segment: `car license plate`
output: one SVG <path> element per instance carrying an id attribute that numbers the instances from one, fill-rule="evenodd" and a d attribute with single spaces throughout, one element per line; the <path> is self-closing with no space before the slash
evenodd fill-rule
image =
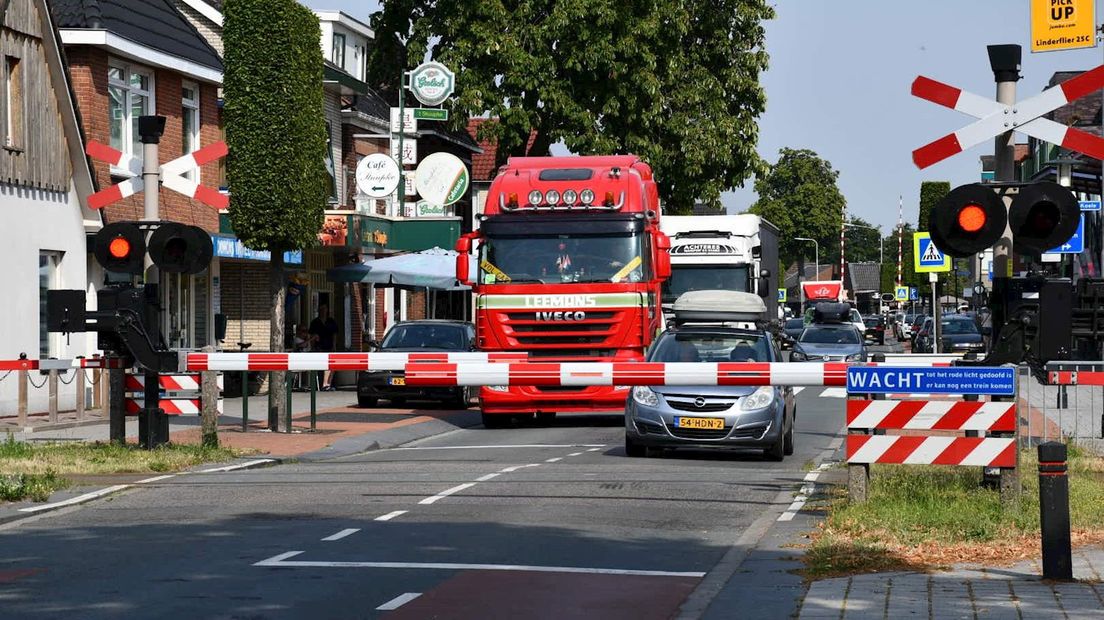
<path id="1" fill-rule="evenodd" d="M 390 385 L 405 385 L 405 377 L 391 377 L 388 381 Z"/>
<path id="2" fill-rule="evenodd" d="M 712 418 L 682 417 L 675 417 L 675 426 L 681 428 L 705 429 L 720 430 L 724 428 L 724 420 L 720 418 Z"/>

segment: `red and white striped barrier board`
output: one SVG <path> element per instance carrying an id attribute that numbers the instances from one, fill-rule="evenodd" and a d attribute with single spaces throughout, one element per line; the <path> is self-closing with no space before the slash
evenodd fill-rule
<path id="1" fill-rule="evenodd" d="M 163 398 L 159 400 L 159 407 L 163 410 L 166 415 L 175 415 L 200 414 L 202 406 L 201 399 L 197 398 Z M 125 411 L 127 415 L 136 415 L 140 413 L 144 405 L 144 399 L 138 398 L 125 398 Z M 223 399 L 218 399 L 217 408 L 218 413 L 223 413 Z"/>
<path id="2" fill-rule="evenodd" d="M 1104 386 L 1104 372 L 1096 371 L 1050 371 L 1048 374 L 1048 385 L 1077 385 Z"/>
<path id="3" fill-rule="evenodd" d="M 608 363 L 588 362 L 566 363 L 539 363 L 528 362 L 491 364 L 461 363 L 425 363 L 407 365 L 404 373 L 407 386 L 497 386 L 501 385 L 558 386 L 652 385 L 708 386 L 719 385 L 761 386 L 766 385 L 809 386 L 846 386 L 846 363 L 755 363 L 751 362 L 691 363 L 664 363 L 642 362 Z"/>
<path id="4" fill-rule="evenodd" d="M 1104 64 L 1013 105 L 1002 104 L 922 76 L 917 77 L 912 86 L 912 95 L 980 119 L 956 131 L 913 151 L 913 162 L 922 169 L 1007 131 L 1016 130 L 1032 136 L 1099 159 L 1104 158 L 1104 139 L 1081 130 L 1052 121 L 1042 116 L 1077 99 L 1104 87 Z"/>
<path id="5" fill-rule="evenodd" d="M 201 391 L 201 376 L 197 374 L 177 374 L 175 375 L 159 375 L 158 382 L 161 390 L 173 392 L 188 391 Z M 145 375 L 126 375 L 125 386 L 126 391 L 139 391 L 144 390 L 146 379 Z M 223 375 L 217 375 L 217 383 L 219 390 L 223 389 Z"/>
<path id="6" fill-rule="evenodd" d="M 19 370 L 67 370 L 75 368 L 124 368 L 123 359 L 115 358 L 110 359 L 95 357 L 93 358 L 56 359 L 28 359 L 0 360 L 0 371 Z"/>
<path id="7" fill-rule="evenodd" d="M 1016 438 L 942 437 L 872 435 L 848 435 L 846 445 L 847 462 L 851 464 L 917 464 L 950 465 L 1014 468 L 1016 464 Z"/>
<path id="8" fill-rule="evenodd" d="M 893 429 L 926 430 L 1015 431 L 1017 422 L 1015 402 L 981 402 L 862 400 L 848 400 L 847 405 L 847 429 Z"/>
<path id="9" fill-rule="evenodd" d="M 528 353 L 492 352 L 463 352 L 421 353 L 373 352 L 367 353 L 184 353 L 181 372 L 212 370 L 223 371 L 336 371 L 341 370 L 364 371 L 391 371 L 404 370 L 407 364 L 461 362 L 475 364 L 522 361 L 528 359 Z"/>

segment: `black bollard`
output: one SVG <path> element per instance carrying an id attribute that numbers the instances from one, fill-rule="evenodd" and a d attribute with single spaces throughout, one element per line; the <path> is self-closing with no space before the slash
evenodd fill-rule
<path id="1" fill-rule="evenodd" d="M 1046 442 L 1038 446 L 1039 491 L 1041 526 L 1043 579 L 1072 580 L 1072 561 L 1067 463 L 1067 445 L 1057 442 Z"/>

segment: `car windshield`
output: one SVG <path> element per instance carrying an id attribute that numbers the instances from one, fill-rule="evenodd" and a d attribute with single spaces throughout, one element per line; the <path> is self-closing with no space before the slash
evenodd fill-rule
<path id="1" fill-rule="evenodd" d="M 462 327 L 449 325 L 438 325 L 412 324 L 395 326 L 386 336 L 381 346 L 382 349 L 408 349 L 464 350 L 465 346 L 465 335 Z"/>
<path id="2" fill-rule="evenodd" d="M 656 344 L 649 355 L 649 361 L 664 362 L 721 362 L 736 361 L 741 362 L 752 361 L 765 362 L 770 361 L 768 339 L 756 334 L 727 334 L 681 332 L 665 334 Z"/>
<path id="3" fill-rule="evenodd" d="M 864 323 L 867 327 L 871 327 L 880 325 L 882 321 L 880 317 L 864 317 Z"/>
<path id="4" fill-rule="evenodd" d="M 979 334 L 978 330 L 975 324 L 972 320 L 942 320 L 941 324 L 943 335 Z"/>
<path id="5" fill-rule="evenodd" d="M 814 344 L 859 344 L 858 334 L 852 329 L 811 327 L 804 330 L 798 340 L 800 342 Z"/>
<path id="6" fill-rule="evenodd" d="M 796 319 L 788 319 L 785 324 L 785 329 L 801 329 L 804 325 L 804 320 L 800 318 Z"/>
<path id="7" fill-rule="evenodd" d="M 671 277 L 663 283 L 663 302 L 668 303 L 672 302 L 685 292 L 700 290 L 726 290 L 744 292 L 748 292 L 748 267 L 744 265 L 674 265 Z"/>
<path id="8" fill-rule="evenodd" d="M 861 323 L 863 320 L 861 316 L 857 310 L 853 309 L 850 312 L 850 322 Z"/>
<path id="9" fill-rule="evenodd" d="M 648 262 L 643 251 L 641 237 L 634 233 L 595 235 L 560 235 L 517 237 L 489 237 L 484 240 L 480 252 L 480 282 L 484 284 L 608 282 L 638 282 L 647 279 Z"/>

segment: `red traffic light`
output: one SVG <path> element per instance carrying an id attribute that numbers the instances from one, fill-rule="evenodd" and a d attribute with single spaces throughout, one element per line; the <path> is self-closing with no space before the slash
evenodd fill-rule
<path id="1" fill-rule="evenodd" d="M 929 219 L 931 237 L 937 248 L 951 256 L 962 258 L 971 256 L 994 245 L 1004 232 L 1007 222 L 1007 213 L 1003 201 L 992 188 L 977 184 L 958 186 L 933 207 Z"/>
<path id="2" fill-rule="evenodd" d="M 96 234 L 93 241 L 93 252 L 96 259 L 106 271 L 117 273 L 127 273 L 137 275 L 143 273 L 145 248 L 144 234 L 135 222 L 116 222 L 107 225 Z"/>
<path id="3" fill-rule="evenodd" d="M 1070 189 L 1049 181 L 1043 181 L 1024 186 L 1013 200 L 1009 212 L 1009 222 L 1013 235 L 1013 249 L 1015 253 L 1025 255 L 1038 255 L 1060 245 L 1070 239 L 1080 224 L 1080 206 Z"/>

